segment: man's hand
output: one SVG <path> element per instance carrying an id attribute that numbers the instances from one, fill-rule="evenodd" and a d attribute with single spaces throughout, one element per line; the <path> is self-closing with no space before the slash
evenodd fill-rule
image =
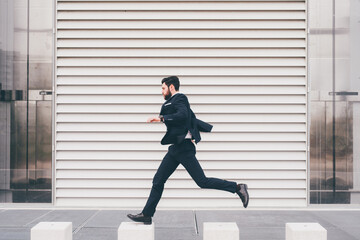
<path id="1" fill-rule="evenodd" d="M 161 122 L 161 119 L 158 117 L 151 117 L 153 118 L 148 118 L 147 123 L 157 122 Z"/>

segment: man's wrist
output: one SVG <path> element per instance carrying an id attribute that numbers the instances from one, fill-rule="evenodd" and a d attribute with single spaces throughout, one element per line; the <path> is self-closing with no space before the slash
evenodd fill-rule
<path id="1" fill-rule="evenodd" d="M 164 116 L 163 115 L 159 115 L 159 118 L 161 122 L 164 122 Z"/>

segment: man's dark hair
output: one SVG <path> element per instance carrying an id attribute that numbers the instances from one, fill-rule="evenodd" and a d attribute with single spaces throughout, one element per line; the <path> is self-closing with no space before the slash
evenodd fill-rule
<path id="1" fill-rule="evenodd" d="M 171 84 L 172 85 L 173 85 L 176 91 L 178 91 L 180 86 L 180 84 L 179 80 L 177 76 L 170 76 L 168 77 L 167 77 L 162 80 L 162 84 L 165 83 L 169 88 Z"/>

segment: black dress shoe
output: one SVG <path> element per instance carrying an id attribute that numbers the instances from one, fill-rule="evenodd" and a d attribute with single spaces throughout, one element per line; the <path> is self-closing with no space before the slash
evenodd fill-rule
<path id="1" fill-rule="evenodd" d="M 249 195 L 247 189 L 247 184 L 238 184 L 237 187 L 236 193 L 238 194 L 243 203 L 244 208 L 247 208 L 249 201 Z"/>
<path id="2" fill-rule="evenodd" d="M 152 218 L 148 216 L 146 216 L 142 213 L 134 215 L 131 214 L 128 214 L 127 217 L 136 222 L 142 222 L 146 225 L 151 225 L 152 223 Z"/>

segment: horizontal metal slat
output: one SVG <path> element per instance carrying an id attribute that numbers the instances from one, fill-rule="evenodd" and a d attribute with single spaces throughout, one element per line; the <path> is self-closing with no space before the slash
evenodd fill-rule
<path id="1" fill-rule="evenodd" d="M 278 39 L 61 39 L 57 40 L 57 48 L 129 48 L 160 48 L 158 49 L 167 48 L 182 48 L 186 49 L 193 48 L 265 48 L 306 48 L 306 43 L 305 39 L 288 39 L 280 38 Z"/>
<path id="2" fill-rule="evenodd" d="M 291 67 L 180 67 L 110 67 L 57 67 L 57 76 L 126 76 L 137 75 L 135 76 L 144 75 L 142 76 L 151 75 L 158 75 L 169 76 L 175 73 L 178 75 L 210 75 L 233 76 L 306 76 L 306 70 L 305 66 L 297 67 L 293 66 Z"/>
<path id="3" fill-rule="evenodd" d="M 217 67 L 223 66 L 230 67 L 237 66 L 242 67 L 251 66 L 249 67 L 258 66 L 282 66 L 286 67 L 293 66 L 306 66 L 306 61 L 304 57 L 294 58 L 224 58 L 219 57 L 215 58 L 145 58 L 59 58 L 57 60 L 57 65 L 60 67 L 92 67 L 90 66 L 99 67 L 127 67 L 125 66 L 136 67 L 151 66 L 162 67 L 175 66 L 196 67 L 201 66 L 208 67 L 212 66 Z"/>
<path id="4" fill-rule="evenodd" d="M 306 115 L 297 113 L 291 114 L 249 114 L 251 113 L 243 114 L 201 114 L 201 113 L 196 116 L 205 121 L 216 123 L 216 122 L 229 123 L 242 123 L 246 122 L 271 123 L 275 122 L 278 123 L 306 123 Z M 74 113 L 70 114 L 58 113 L 57 122 L 89 123 L 93 122 L 104 123 L 110 122 L 115 123 L 127 122 L 125 123 L 134 122 L 145 122 L 149 118 L 149 114 L 84 114 Z"/>
<path id="5" fill-rule="evenodd" d="M 64 29 L 305 29 L 306 27 L 305 19 L 303 20 L 262 20 L 199 20 L 148 20 L 101 20 L 95 21 L 79 20 L 75 21 L 59 20 L 57 22 L 57 27 L 59 30 Z"/>
<path id="6" fill-rule="evenodd" d="M 305 103 L 286 103 L 288 104 L 280 103 L 246 103 L 242 104 L 227 104 L 229 105 L 221 104 L 200 104 L 202 105 L 192 104 L 193 111 L 197 114 L 222 114 L 220 113 L 229 114 L 283 114 L 302 113 L 306 113 L 306 107 Z M 131 103 L 127 104 L 109 104 L 105 105 L 97 104 L 58 104 L 58 113 L 69 114 L 77 113 L 82 114 L 141 114 L 158 115 L 161 108 L 161 104 L 140 104 Z"/>
<path id="7" fill-rule="evenodd" d="M 105 15 L 103 11 L 70 10 L 58 10 L 57 15 L 57 19 L 62 20 L 153 20 L 157 19 L 170 20 L 207 20 L 212 19 L 225 20 L 247 20 L 251 19 L 258 20 L 289 20 L 306 19 L 306 15 L 305 10 L 284 11 L 270 10 L 255 10 L 251 11 L 243 10 L 219 11 L 210 11 L 208 12 L 200 10 L 196 11 L 172 11 L 171 13 L 164 11 L 123 11 L 119 10 L 115 11 L 111 10 L 107 10 Z"/>
<path id="8" fill-rule="evenodd" d="M 281 179 L 285 180 L 290 179 L 306 179 L 306 170 L 295 170 L 291 171 L 287 170 L 207 170 L 207 176 L 215 176 L 222 179 L 235 180 L 239 178 L 246 180 L 247 179 Z M 135 171 L 121 170 L 56 170 L 57 174 L 56 177 L 59 178 L 87 179 L 152 179 L 156 171 L 148 170 L 139 170 Z M 173 179 L 189 179 L 191 178 L 186 170 L 179 169 L 173 173 L 171 177 Z"/>
<path id="9" fill-rule="evenodd" d="M 123 197 L 132 198 L 144 198 L 148 197 L 148 192 L 141 189 L 126 189 L 122 190 L 116 189 L 69 189 L 57 188 L 57 197 L 73 197 L 92 198 L 101 196 L 101 197 L 119 198 Z M 163 193 L 162 198 L 166 199 L 171 198 L 179 198 L 181 199 L 190 197 L 194 199 L 201 198 L 221 198 L 238 197 L 223 191 L 214 191 L 203 189 L 172 189 L 167 188 Z M 280 198 L 286 197 L 287 198 L 302 198 L 306 193 L 304 189 L 283 189 L 279 190 L 275 189 L 267 190 L 254 189 L 250 191 L 252 198 L 262 197 L 273 198 L 275 197 Z"/>
<path id="10" fill-rule="evenodd" d="M 159 141 L 164 135 L 165 131 L 160 132 L 148 132 L 150 133 L 142 132 L 116 133 L 103 133 L 99 132 L 91 133 L 81 133 L 77 132 L 73 133 L 66 133 L 58 132 L 56 140 L 59 141 L 121 141 L 131 140 L 132 141 Z M 285 141 L 289 142 L 306 141 L 306 136 L 305 132 L 303 133 L 215 133 L 204 135 L 203 141 L 210 141 L 215 142 L 220 141 L 224 142 L 233 141 L 245 141 L 249 142 L 264 141 L 268 142 L 277 141 Z"/>
<path id="11" fill-rule="evenodd" d="M 141 151 L 162 150 L 167 147 L 159 146 L 159 141 L 136 141 L 136 143 L 129 141 L 121 141 L 123 142 L 115 141 L 102 142 L 96 141 L 57 141 L 57 150 L 85 150 L 113 151 L 124 150 Z M 305 151 L 306 147 L 305 138 L 304 141 L 292 142 L 245 142 L 228 142 L 225 144 L 220 144 L 217 142 L 202 142 L 201 149 L 209 151 L 251 151 L 255 150 L 262 151 Z"/>
<path id="12" fill-rule="evenodd" d="M 291 1 L 281 2 L 277 1 L 267 2 L 264 1 L 260 2 L 247 1 L 241 2 L 226 1 L 226 2 L 221 1 L 215 2 L 211 1 L 205 2 L 197 1 L 197 3 L 180 1 L 164 2 L 159 1 L 155 4 L 150 2 L 142 2 L 141 4 L 134 2 L 107 2 L 105 5 L 103 1 L 93 2 L 68 2 L 58 1 L 57 6 L 57 10 L 89 10 L 104 11 L 108 10 L 112 11 L 117 10 L 124 10 L 128 11 L 135 10 L 137 11 L 142 10 L 163 10 L 161 11 L 170 10 L 180 11 L 183 10 L 191 11 L 196 10 L 212 10 L 219 11 L 232 10 L 230 11 L 239 10 L 249 11 L 254 10 L 258 11 L 261 10 L 305 10 L 306 6 L 304 1 Z"/>
<path id="13" fill-rule="evenodd" d="M 144 40 L 163 39 L 167 39 L 171 40 L 178 39 L 192 39 L 196 40 L 211 39 L 283 39 L 305 39 L 306 37 L 305 29 L 299 30 L 259 30 L 255 31 L 251 30 L 144 30 L 135 32 L 130 30 L 58 30 L 57 39 L 120 39 L 118 40 L 127 39 L 140 39 Z"/>
<path id="14" fill-rule="evenodd" d="M 298 103 L 306 103 L 306 94 L 292 95 L 274 95 L 270 94 L 262 95 L 255 95 L 257 94 L 250 95 L 228 94 L 224 95 L 196 94 L 187 94 L 190 104 L 200 103 L 215 104 L 243 104 L 250 103 L 248 104 L 260 103 L 269 102 L 267 103 L 276 102 L 287 103 L 291 102 Z M 149 94 L 143 95 L 133 94 L 131 98 L 129 98 L 129 95 L 109 95 L 111 94 L 103 95 L 94 95 L 58 94 L 57 92 L 57 103 L 60 104 L 130 104 L 129 103 L 135 104 L 156 103 L 161 104 L 163 103 L 163 99 L 162 95 L 158 94 Z"/>
<path id="15" fill-rule="evenodd" d="M 183 86 L 196 86 L 194 85 L 203 86 L 241 86 L 245 85 L 254 86 L 290 86 L 297 85 L 304 86 L 306 85 L 306 81 L 305 77 L 293 77 L 289 76 L 283 77 L 273 77 L 269 76 L 257 77 L 235 77 L 227 76 L 229 77 L 221 76 L 180 76 L 179 78 L 181 82 L 181 91 Z M 126 85 L 131 86 L 156 86 L 161 88 L 161 81 L 164 76 L 120 76 L 116 77 L 110 76 L 100 76 L 102 77 L 94 76 L 90 77 L 72 76 L 59 76 L 57 79 L 57 85 L 77 85 L 81 86 L 85 85 L 122 86 Z"/>
<path id="16" fill-rule="evenodd" d="M 305 48 L 277 48 L 259 49 L 253 48 L 245 49 L 241 48 L 235 49 L 230 49 L 222 48 L 214 49 L 210 48 L 184 49 L 169 48 L 165 49 L 157 48 L 159 49 L 143 48 L 139 49 L 133 48 L 134 49 L 118 48 L 78 48 L 63 48 L 59 47 L 57 50 L 57 56 L 60 57 L 127 57 L 200 57 L 275 57 L 306 57 L 306 52 Z"/>
<path id="17" fill-rule="evenodd" d="M 293 160 L 306 161 L 306 151 L 258 151 L 254 150 L 242 151 L 209 151 L 202 149 L 202 142 L 197 145 L 197 153 L 196 155 L 199 160 L 204 159 L 217 161 L 220 160 L 229 161 L 252 160 L 267 161 Z M 136 151 L 126 150 L 104 151 L 80 150 L 82 151 L 74 150 L 61 150 L 57 149 L 57 159 L 60 160 L 89 160 L 87 161 L 96 160 L 149 160 L 149 161 L 156 160 L 161 160 L 165 155 L 168 147 L 163 147 L 162 150 Z M 159 141 L 157 145 L 161 145 Z"/>
<path id="18" fill-rule="evenodd" d="M 73 189 L 76 188 L 86 188 L 84 189 L 93 188 L 100 188 L 104 189 L 109 188 L 117 189 L 140 188 L 152 188 L 152 181 L 140 179 L 123 180 L 113 179 L 115 180 L 98 179 L 94 180 L 88 179 L 58 179 L 56 187 L 59 188 Z M 306 180 L 289 180 L 285 181 L 281 180 L 246 180 L 246 183 L 253 189 L 287 189 L 290 187 L 293 189 L 302 189 L 306 188 Z M 174 179 L 170 178 L 166 183 L 166 189 L 179 189 L 199 188 L 192 179 L 181 180 L 183 179 Z"/>
<path id="19" fill-rule="evenodd" d="M 290 160 L 286 161 L 284 160 L 278 161 L 253 161 L 255 160 L 247 161 L 227 161 L 223 160 L 219 161 L 208 161 L 205 159 L 199 159 L 201 165 L 204 170 L 228 170 L 226 169 L 252 170 L 306 170 L 306 161 L 300 161 Z M 160 166 L 161 160 L 156 161 L 142 160 L 115 161 L 97 160 L 90 161 L 82 160 L 63 161 L 59 160 L 57 163 L 57 169 L 62 170 L 89 170 L 93 169 L 102 170 L 136 170 L 140 168 L 143 169 L 155 170 Z M 178 169 L 184 169 L 183 165 L 179 165 Z"/>
<path id="20" fill-rule="evenodd" d="M 144 123 L 58 123 L 56 127 L 56 131 L 65 133 L 68 132 L 74 132 L 78 133 L 85 132 L 93 133 L 102 132 L 110 132 L 114 133 L 119 132 L 123 133 L 126 132 L 143 132 L 141 133 L 149 132 L 166 131 L 166 126 L 159 124 L 151 124 L 143 122 Z M 254 133 L 258 132 L 262 133 L 297 132 L 306 132 L 306 125 L 303 123 L 290 123 L 286 124 L 282 123 L 266 123 L 262 124 L 250 123 L 216 123 L 213 128 L 211 134 L 214 133 L 226 132 L 233 133 L 239 132 L 240 133 Z"/>
<path id="21" fill-rule="evenodd" d="M 262 105 L 260 104 L 254 104 L 248 105 L 244 104 L 240 105 L 213 105 L 209 104 L 205 105 L 199 105 L 191 104 L 192 110 L 196 113 L 306 113 L 306 104 L 266 104 Z M 144 105 L 139 104 L 119 105 L 99 105 L 101 104 L 93 105 L 64 105 L 58 104 L 57 109 L 57 113 L 149 113 L 153 114 L 159 113 L 161 106 L 160 104 L 156 104 L 152 105 L 148 104 Z"/>
<path id="22" fill-rule="evenodd" d="M 244 94 L 249 95 L 253 94 L 258 95 L 267 94 L 278 95 L 284 94 L 288 95 L 297 94 L 305 94 L 306 90 L 305 86 L 261 86 L 263 87 L 255 86 L 206 86 L 208 87 L 200 86 L 182 86 L 182 92 L 189 94 L 209 94 L 213 95 L 232 94 Z M 58 86 L 57 91 L 58 94 L 89 94 L 94 95 L 119 94 L 123 94 L 127 95 L 132 94 L 156 94 L 160 92 L 160 86 L 144 86 L 141 88 L 130 86 Z"/>
<path id="23" fill-rule="evenodd" d="M 195 199 L 191 198 L 183 199 L 179 202 L 179 199 L 162 199 L 157 208 L 158 210 L 172 208 L 178 209 L 179 207 L 192 209 L 197 208 L 212 208 L 216 207 L 216 209 L 243 208 L 239 198 L 226 197 L 228 198 L 221 198 L 221 201 L 215 198 L 205 199 Z M 58 197 L 56 202 L 58 206 L 68 206 L 91 207 L 95 206 L 100 207 L 117 207 L 121 206 L 123 208 L 138 208 L 146 203 L 146 199 L 140 198 L 86 198 L 88 199 L 80 198 L 62 198 Z M 253 198 L 249 206 L 254 207 L 302 207 L 307 207 L 307 202 L 305 197 L 303 198 L 276 198 L 272 199 L 266 198 Z"/>

